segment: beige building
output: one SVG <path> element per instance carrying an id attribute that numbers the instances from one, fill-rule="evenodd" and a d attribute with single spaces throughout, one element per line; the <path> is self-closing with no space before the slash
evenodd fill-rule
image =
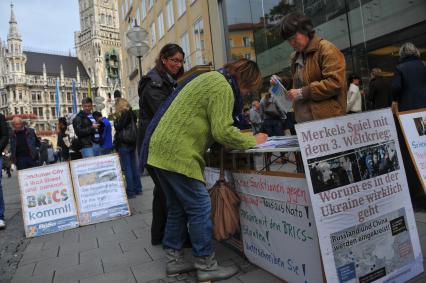
<path id="1" fill-rule="evenodd" d="M 140 77 L 137 58 L 127 54 L 128 40 L 125 33 L 136 23 L 148 31 L 150 48 L 148 52 L 142 59 L 142 73 L 144 74 L 150 70 L 155 65 L 155 61 L 161 48 L 168 43 L 177 43 L 182 47 L 185 53 L 185 71 L 197 65 L 213 64 L 213 52 L 211 36 L 208 0 L 118 0 L 120 25 L 120 35 L 123 45 L 122 49 L 123 61 L 123 78 L 122 83 L 131 103 L 134 108 L 138 109 L 138 101 L 137 86 Z"/>

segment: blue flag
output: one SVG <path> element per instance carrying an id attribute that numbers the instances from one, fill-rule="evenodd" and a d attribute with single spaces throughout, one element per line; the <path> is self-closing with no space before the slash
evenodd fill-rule
<path id="1" fill-rule="evenodd" d="M 58 119 L 60 116 L 60 104 L 59 87 L 59 81 L 57 77 L 56 84 L 56 98 L 55 96 L 56 100 L 56 115 Z"/>
<path id="2" fill-rule="evenodd" d="M 77 108 L 76 87 L 75 80 L 73 80 L 72 83 L 72 94 L 73 110 L 73 114 L 76 114 L 77 112 Z"/>

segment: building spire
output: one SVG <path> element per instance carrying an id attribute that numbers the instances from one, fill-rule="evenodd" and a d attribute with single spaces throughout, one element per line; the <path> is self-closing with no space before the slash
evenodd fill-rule
<path id="1" fill-rule="evenodd" d="M 11 8 L 11 14 L 9 24 L 9 28 L 8 39 L 19 39 L 20 41 L 20 35 L 17 27 L 17 23 L 13 7 L 15 7 L 14 6 L 12 2 L 10 6 Z"/>

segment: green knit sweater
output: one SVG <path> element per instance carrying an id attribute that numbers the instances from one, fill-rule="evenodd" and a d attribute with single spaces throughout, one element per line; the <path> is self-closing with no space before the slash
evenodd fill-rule
<path id="1" fill-rule="evenodd" d="M 216 71 L 212 71 L 199 76 L 187 84 L 177 96 L 161 119 L 151 138 L 149 147 L 148 164 L 155 167 L 182 174 L 188 177 L 204 182 L 203 172 L 205 167 L 204 154 L 208 147 L 215 141 L 233 149 L 246 149 L 254 146 L 256 142 L 254 137 L 241 134 L 238 128 L 232 126 L 233 122 L 232 113 L 234 105 L 234 98 L 232 88 L 223 75 Z"/>

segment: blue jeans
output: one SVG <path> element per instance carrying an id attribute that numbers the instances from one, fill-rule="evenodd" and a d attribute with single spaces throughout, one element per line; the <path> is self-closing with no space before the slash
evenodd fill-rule
<path id="1" fill-rule="evenodd" d="M 4 220 L 4 212 L 5 208 L 3 196 L 2 185 L 2 174 L 0 174 L 0 220 Z M 0 168 L 2 168 L 3 159 L 0 155 Z"/>
<path id="2" fill-rule="evenodd" d="M 118 151 L 120 156 L 121 164 L 126 180 L 126 191 L 128 196 L 133 196 L 137 193 L 142 192 L 142 185 L 140 179 L 140 175 L 138 171 L 138 167 L 136 161 L 136 157 L 135 148 L 131 147 L 121 146 Z"/>
<path id="3" fill-rule="evenodd" d="M 81 149 L 81 153 L 83 158 L 98 156 L 102 155 L 100 151 L 101 149 L 99 145 L 99 144 L 94 143 L 93 142 L 92 147 L 85 147 Z"/>
<path id="4" fill-rule="evenodd" d="M 159 181 L 166 196 L 168 213 L 163 244 L 165 248 L 177 250 L 181 250 L 186 239 L 187 227 L 188 222 L 189 232 L 191 240 L 193 253 L 195 257 L 202 257 L 209 256 L 213 253 L 212 246 L 212 239 L 213 227 L 211 219 L 211 202 L 209 194 L 204 183 L 177 173 L 153 167 L 151 167 L 156 177 Z"/>

